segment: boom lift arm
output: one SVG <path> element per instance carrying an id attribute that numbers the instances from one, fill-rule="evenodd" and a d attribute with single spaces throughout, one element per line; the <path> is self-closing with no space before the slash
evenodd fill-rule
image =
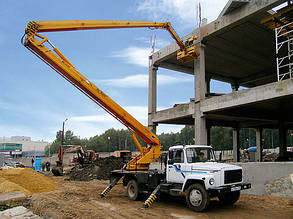
<path id="1" fill-rule="evenodd" d="M 126 28 L 135 28 L 146 27 L 160 29 L 164 29 L 168 31 L 176 42 L 180 49 L 177 53 L 177 59 L 182 62 L 187 62 L 191 61 L 195 59 L 199 56 L 199 45 L 196 45 L 194 41 L 199 37 L 196 36 L 192 37 L 183 42 L 181 40 L 172 27 L 170 22 L 157 22 L 135 21 L 108 21 L 86 20 L 76 20 L 72 21 L 33 21 L 28 24 L 26 31 L 27 36 L 34 35 L 38 32 L 45 32 L 68 31 L 78 30 L 101 29 Z"/>
<path id="2" fill-rule="evenodd" d="M 42 36 L 37 32 L 68 31 L 74 30 L 97 29 L 122 28 L 147 27 L 159 28 L 168 30 L 176 41 L 183 52 L 185 47 L 169 23 L 161 22 L 116 21 L 40 21 L 36 22 L 34 21 L 29 23 L 25 31 L 25 39 L 23 43 L 25 47 L 29 49 L 33 53 L 74 86 L 123 124 L 130 130 L 150 146 L 148 148 L 140 146 L 134 134 L 132 137 L 140 152 L 139 156 L 138 156 L 129 162 L 126 168 L 128 170 L 146 170 L 149 168 L 149 164 L 155 159 L 160 157 L 160 151 L 161 145 L 157 136 L 151 132 L 148 128 L 144 126 L 91 82 L 79 72 L 76 69 L 70 61 L 49 41 L 47 37 Z M 52 51 L 44 45 L 47 43 L 54 49 Z"/>

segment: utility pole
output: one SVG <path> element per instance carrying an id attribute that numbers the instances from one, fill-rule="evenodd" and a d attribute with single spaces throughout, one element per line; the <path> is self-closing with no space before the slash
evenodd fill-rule
<path id="1" fill-rule="evenodd" d="M 61 144 L 63 147 L 64 143 L 64 127 L 65 123 L 68 119 L 67 117 L 63 122 L 62 131 L 62 135 Z"/>
<path id="2" fill-rule="evenodd" d="M 110 141 L 111 137 L 109 135 L 108 138 L 108 146 L 109 158 L 110 156 Z"/>

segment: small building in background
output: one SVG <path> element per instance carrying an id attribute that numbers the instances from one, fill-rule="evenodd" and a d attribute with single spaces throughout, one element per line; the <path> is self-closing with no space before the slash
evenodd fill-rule
<path id="1" fill-rule="evenodd" d="M 18 157 L 22 156 L 22 144 L 14 143 L 0 143 L 0 153 L 4 154 L 5 156 L 14 157 Z"/>
<path id="2" fill-rule="evenodd" d="M 49 142 L 43 141 L 32 141 L 31 137 L 25 136 L 14 136 L 10 137 L 4 137 L 0 138 L 0 153 L 4 153 L 6 157 L 10 155 L 12 157 L 16 155 L 17 156 L 27 157 L 34 156 L 43 156 L 45 155 L 44 151 L 45 147 L 49 144 Z"/>

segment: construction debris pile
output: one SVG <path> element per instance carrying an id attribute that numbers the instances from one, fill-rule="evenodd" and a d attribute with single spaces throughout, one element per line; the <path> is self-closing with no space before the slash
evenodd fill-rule
<path id="1" fill-rule="evenodd" d="M 293 173 L 289 175 L 265 184 L 265 190 L 268 195 L 278 196 L 283 197 L 292 198 L 293 200 Z"/>
<path id="2" fill-rule="evenodd" d="M 263 157 L 263 161 L 266 162 L 275 162 L 279 155 L 278 153 L 268 153 Z"/>
<path id="3" fill-rule="evenodd" d="M 110 156 L 111 157 L 100 158 L 96 160 L 93 164 L 89 164 L 85 165 L 82 167 L 77 165 L 71 169 L 69 173 L 68 172 L 69 180 L 87 181 L 95 179 L 104 180 L 106 180 L 110 178 L 110 172 L 114 170 L 121 169 L 123 166 L 123 159 L 118 157 Z"/>
<path id="4" fill-rule="evenodd" d="M 25 194 L 39 193 L 52 191 L 58 189 L 56 182 L 55 182 L 48 177 L 41 174 L 29 168 L 13 168 L 1 171 L 0 172 L 0 194 L 3 193 L 21 192 Z"/>

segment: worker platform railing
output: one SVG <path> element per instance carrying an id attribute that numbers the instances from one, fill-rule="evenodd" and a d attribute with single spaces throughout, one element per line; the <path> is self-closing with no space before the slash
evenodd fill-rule
<path id="1" fill-rule="evenodd" d="M 293 78 L 293 31 L 292 26 L 293 28 L 293 22 L 275 28 L 276 50 L 277 72 L 278 81 L 285 80 L 283 79 Z"/>

